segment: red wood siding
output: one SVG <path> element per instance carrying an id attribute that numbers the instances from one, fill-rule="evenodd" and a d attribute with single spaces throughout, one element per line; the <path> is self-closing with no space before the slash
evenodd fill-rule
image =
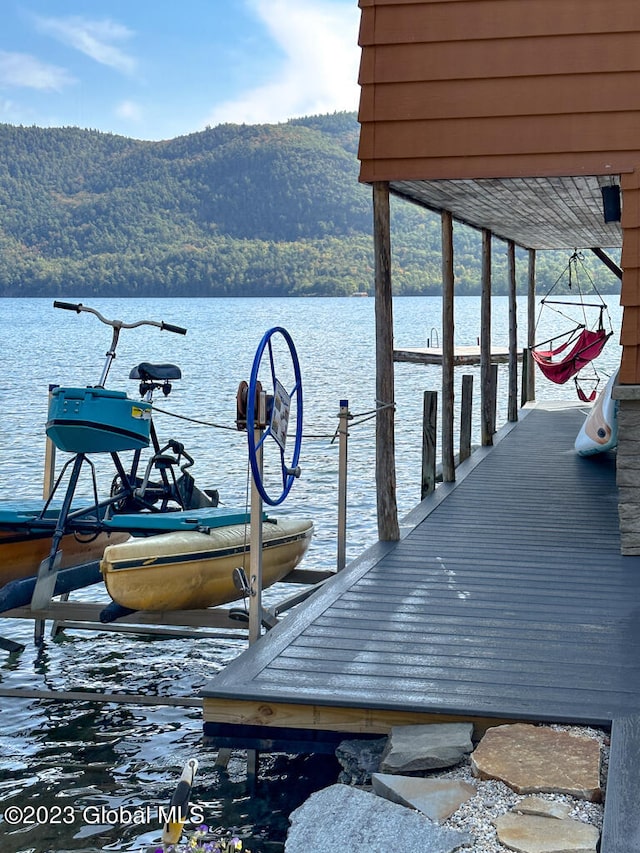
<path id="1" fill-rule="evenodd" d="M 622 218 L 623 236 L 623 245 L 621 263 L 623 270 L 623 279 L 621 295 L 621 303 L 624 307 L 620 342 L 624 348 L 618 381 L 624 384 L 640 384 L 640 172 L 622 175 L 621 182 L 624 201 Z"/>
<path id="2" fill-rule="evenodd" d="M 360 74 L 361 174 L 362 181 L 605 173 L 627 171 L 640 161 L 640 2 L 633 0 L 423 0 L 360 0 L 362 57 Z"/>

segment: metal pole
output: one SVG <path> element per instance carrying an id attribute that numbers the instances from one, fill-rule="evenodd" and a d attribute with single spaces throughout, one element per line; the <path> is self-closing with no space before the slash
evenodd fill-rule
<path id="1" fill-rule="evenodd" d="M 348 400 L 340 400 L 338 436 L 339 440 L 338 500 L 338 532 L 337 555 L 337 571 L 342 570 L 346 564 L 346 533 L 347 511 L 347 472 L 348 450 L 348 423 L 351 417 L 348 406 Z"/>
<path id="2" fill-rule="evenodd" d="M 253 643 L 260 638 L 262 630 L 262 550 L 263 546 L 262 525 L 263 504 L 261 496 L 252 477 L 251 482 L 250 562 L 249 643 Z M 263 449 L 260 443 L 266 418 L 266 394 L 261 392 L 256 403 L 258 410 L 254 434 L 256 449 L 256 458 L 260 472 L 262 472 L 263 454 Z"/>

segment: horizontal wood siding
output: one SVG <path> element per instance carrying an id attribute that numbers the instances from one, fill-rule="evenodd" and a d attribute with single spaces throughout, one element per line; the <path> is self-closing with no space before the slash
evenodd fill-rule
<path id="1" fill-rule="evenodd" d="M 465 179 L 473 180 L 499 177 L 498 170 L 512 169 L 508 174 L 516 176 L 523 159 L 517 155 L 475 156 L 469 154 L 466 158 L 454 157 L 440 157 L 438 163 L 443 172 L 455 169 L 456 180 Z M 576 156 L 568 152 L 551 158 L 547 155 L 539 154 L 528 155 L 527 161 L 530 171 L 527 177 L 572 176 Z M 394 187 L 404 181 L 416 181 L 424 180 L 425 171 L 433 167 L 433 160 L 427 157 L 406 159 L 401 163 L 396 159 L 376 159 L 375 168 L 380 172 L 395 171 L 402 165 L 403 178 L 393 182 Z M 597 175 L 602 163 L 601 153 L 583 154 L 582 161 L 584 169 L 582 175 Z M 628 171 L 621 167 L 617 173 Z M 617 240 L 609 245 L 619 245 Z"/>
<path id="2" fill-rule="evenodd" d="M 401 121 L 482 118 L 520 116 L 590 114 L 599 109 L 608 113 L 626 113 L 634 111 L 638 104 L 637 92 L 640 87 L 640 70 L 617 73 L 595 73 L 590 76 L 591 85 L 583 89 L 577 98 L 572 79 L 550 74 L 534 77 L 515 77 L 503 80 L 498 90 L 493 80 L 479 79 L 471 80 L 411 81 L 402 84 L 378 82 L 375 87 L 367 86 L 362 91 L 360 106 L 360 117 L 374 115 L 374 90 L 376 108 L 385 121 Z"/>
<path id="3" fill-rule="evenodd" d="M 640 89 L 640 4 L 626 0 L 491 0 L 446 0 L 442 2 L 399 2 L 392 0 L 361 1 L 361 146 L 361 180 L 454 179 L 461 177 L 502 177 L 559 174 L 558 163 L 567 175 L 615 173 L 628 170 L 640 161 L 640 118 L 637 111 L 637 93 Z"/>
<path id="4" fill-rule="evenodd" d="M 554 75 L 581 76 L 579 80 L 573 81 L 577 97 L 582 87 L 589 85 L 589 76 L 593 73 L 638 70 L 638 34 L 634 33 L 551 37 L 553 38 L 523 38 L 508 40 L 470 40 L 461 42 L 388 44 L 378 45 L 370 56 L 376 61 L 362 63 L 359 79 L 361 84 L 418 80 L 491 79 L 498 88 L 502 86 L 501 78 Z"/>
<path id="5" fill-rule="evenodd" d="M 623 238 L 623 247 L 621 261 L 623 272 L 621 295 L 621 303 L 624 307 L 620 341 L 623 347 L 623 352 L 618 380 L 623 384 L 640 384 L 640 174 L 636 171 L 632 173 L 622 175 L 621 182 L 624 202 L 622 216 Z"/>
<path id="6" fill-rule="evenodd" d="M 430 158 L 462 158 L 472 154 L 476 157 L 491 157 L 495 164 L 502 155 L 526 159 L 530 155 L 557 155 L 560 140 L 564 145 L 563 150 L 577 162 L 581 154 L 601 154 L 601 172 L 605 174 L 605 164 L 611 158 L 611 152 L 604 151 L 602 116 L 591 114 L 573 114 L 558 116 L 535 116 L 476 118 L 449 120 L 423 120 L 410 123 L 412 132 L 403 141 L 404 158 L 423 157 L 427 151 Z M 640 112 L 607 114 L 606 121 L 607 129 L 614 139 L 626 138 L 640 141 Z M 399 130 L 395 122 L 376 122 L 375 151 L 378 156 L 391 159 L 397 150 Z M 627 170 L 640 160 L 640 151 L 620 151 L 615 154 L 614 173 Z M 577 175 L 584 172 L 575 167 Z"/>
<path id="7" fill-rule="evenodd" d="M 469 32 L 475 33 L 478 38 L 516 38 L 522 35 L 524 26 L 528 35 L 544 36 L 581 33 L 624 32 L 629 31 L 629 22 L 637 11 L 637 0 L 623 0 L 609 3 L 609 0 L 582 0 L 567 3 L 560 0 L 527 0 L 524 12 L 522 3 L 509 0 L 486 0 L 480 3 L 475 0 L 381 0 L 359 0 L 362 13 L 361 42 L 373 39 L 376 25 L 382 28 L 390 41 L 450 41 L 468 38 Z M 398 7 L 406 7 L 411 18 L 401 14 Z"/>

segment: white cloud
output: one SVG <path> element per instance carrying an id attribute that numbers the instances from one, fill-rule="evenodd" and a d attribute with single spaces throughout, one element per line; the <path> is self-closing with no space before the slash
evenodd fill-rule
<path id="1" fill-rule="evenodd" d="M 133 37 L 133 32 L 123 25 L 108 19 L 94 20 L 76 16 L 61 18 L 50 18 L 36 17 L 36 24 L 40 31 L 81 52 L 97 62 L 112 68 L 124 74 L 131 75 L 135 72 L 137 65 L 136 59 L 124 51 L 118 44 Z"/>
<path id="2" fill-rule="evenodd" d="M 118 104 L 115 110 L 115 114 L 122 119 L 134 122 L 140 121 L 142 117 L 142 111 L 139 105 L 133 101 L 129 100 L 125 100 Z"/>
<path id="3" fill-rule="evenodd" d="M 0 98 L 0 116 L 2 121 L 11 122 L 18 113 L 19 112 L 15 103 L 9 99 Z"/>
<path id="4" fill-rule="evenodd" d="M 65 69 L 53 65 L 47 64 L 28 54 L 0 51 L 0 86 L 29 88 L 47 91 L 59 91 L 76 81 Z"/>
<path id="5" fill-rule="evenodd" d="M 359 12 L 356 2 L 338 3 L 323 0 L 250 0 L 250 5 L 266 27 L 271 37 L 286 56 L 272 79 L 245 92 L 236 98 L 216 105 L 203 124 L 213 125 L 225 122 L 256 123 L 280 121 L 297 116 L 345 110 L 356 111 L 358 103 L 357 79 L 359 59 L 357 43 Z"/>

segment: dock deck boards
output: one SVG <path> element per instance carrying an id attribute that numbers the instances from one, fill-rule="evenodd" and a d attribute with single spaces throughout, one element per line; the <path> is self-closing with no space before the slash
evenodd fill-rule
<path id="1" fill-rule="evenodd" d="M 578 458 L 572 445 L 585 415 L 576 405 L 529 408 L 519 423 L 499 436 L 495 446 L 478 451 L 458 469 L 458 482 L 443 485 L 405 520 L 403 539 L 396 543 L 378 543 L 223 671 L 203 689 L 205 731 L 254 726 L 358 730 L 358 719 L 370 713 L 383 721 L 386 713 L 609 724 L 614 718 L 640 712 L 640 558 L 620 556 L 614 455 Z M 326 725 L 332 709 L 353 709 L 353 719 Z M 278 707 L 297 709 L 280 718 Z"/>

